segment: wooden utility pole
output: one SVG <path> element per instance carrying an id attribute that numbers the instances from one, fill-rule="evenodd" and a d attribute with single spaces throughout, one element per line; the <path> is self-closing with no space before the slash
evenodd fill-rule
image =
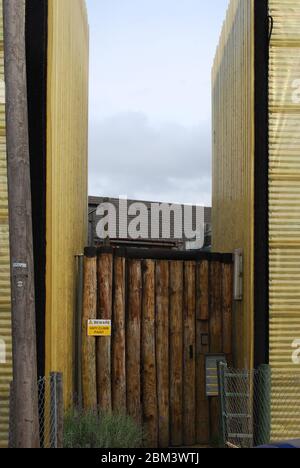
<path id="1" fill-rule="evenodd" d="M 7 144 L 10 240 L 11 263 L 13 354 L 14 392 L 14 442 L 17 448 L 37 448 L 39 444 L 38 416 L 37 373 L 35 307 L 34 274 L 32 222 L 29 146 L 26 68 L 25 35 L 25 0 L 3 0 L 4 20 L 5 77 L 6 85 L 6 122 Z"/>

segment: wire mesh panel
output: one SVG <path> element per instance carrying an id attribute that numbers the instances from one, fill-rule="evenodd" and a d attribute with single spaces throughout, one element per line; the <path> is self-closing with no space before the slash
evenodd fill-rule
<path id="1" fill-rule="evenodd" d="M 253 430 L 253 423 L 252 400 L 251 395 L 252 391 L 251 386 L 251 377 L 248 372 L 242 372 L 227 368 L 227 366 L 220 363 L 221 400 L 222 404 L 222 421 L 224 441 L 226 444 L 243 448 L 249 448 L 253 446 L 253 441 L 254 437 Z"/>
<path id="2" fill-rule="evenodd" d="M 293 375 L 271 370 L 270 366 L 262 366 L 257 370 L 250 371 L 229 369 L 226 365 L 220 363 L 219 374 L 222 414 L 222 425 L 224 442 L 228 447 L 245 448 L 250 448 L 276 441 L 300 438 L 300 374 Z"/>
<path id="3" fill-rule="evenodd" d="M 48 377 L 42 377 L 37 381 L 38 393 L 39 432 L 40 447 L 49 449 L 62 448 L 63 444 L 63 391 L 62 374 L 53 373 Z M 9 444 L 10 448 L 16 448 L 15 436 L 16 420 L 16 402 L 14 396 L 13 383 L 11 386 L 10 409 L 10 439 Z"/>
<path id="4" fill-rule="evenodd" d="M 278 371 L 272 371 L 272 378 L 271 409 L 272 426 L 271 429 L 271 439 L 273 440 L 300 439 L 300 373 L 285 373 Z"/>
<path id="5" fill-rule="evenodd" d="M 51 374 L 50 378 L 40 378 L 38 382 L 39 408 L 40 434 L 40 442 L 42 448 L 58 448 L 59 444 L 59 437 L 58 430 L 59 432 L 58 421 L 59 420 L 58 409 L 60 404 L 58 391 L 57 387 L 58 383 L 58 378 L 57 374 Z"/>

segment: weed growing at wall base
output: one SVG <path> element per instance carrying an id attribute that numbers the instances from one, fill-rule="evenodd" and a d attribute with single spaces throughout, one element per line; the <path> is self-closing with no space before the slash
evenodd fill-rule
<path id="1" fill-rule="evenodd" d="M 115 449 L 138 448 L 142 447 L 143 441 L 143 433 L 142 428 L 135 423 L 132 418 L 124 414 L 106 413 L 94 411 L 74 410 L 67 415 L 65 419 L 64 430 L 64 448 L 108 448 Z"/>

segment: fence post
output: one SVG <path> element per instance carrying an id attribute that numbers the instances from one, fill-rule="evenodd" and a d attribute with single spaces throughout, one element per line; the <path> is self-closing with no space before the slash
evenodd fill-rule
<path id="1" fill-rule="evenodd" d="M 64 411 L 63 388 L 63 377 L 61 373 L 50 373 L 50 393 L 51 399 L 50 403 L 51 407 L 51 419 L 53 418 L 50 429 L 51 430 L 50 439 L 51 448 L 63 448 L 63 439 Z"/>

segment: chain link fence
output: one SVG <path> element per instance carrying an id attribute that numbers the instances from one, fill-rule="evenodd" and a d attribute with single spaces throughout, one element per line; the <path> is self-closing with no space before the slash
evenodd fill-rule
<path id="1" fill-rule="evenodd" d="M 220 387 L 222 431 L 224 443 L 227 447 L 236 448 L 251 448 L 272 442 L 300 438 L 300 374 L 289 374 L 278 371 L 274 371 L 268 366 L 262 366 L 257 370 L 250 371 L 229 369 L 224 363 L 219 364 L 219 383 Z"/>
<path id="2" fill-rule="evenodd" d="M 43 377 L 39 379 L 37 383 L 38 395 L 39 432 L 38 436 L 41 448 L 50 449 L 63 448 L 63 430 L 64 413 L 63 390 L 63 383 L 62 374 L 57 373 L 53 373 L 48 377 Z M 14 415 L 15 400 L 12 383 L 11 387 L 10 416 L 9 441 L 10 448 L 16 448 L 15 440 L 14 439 L 16 420 Z"/>

